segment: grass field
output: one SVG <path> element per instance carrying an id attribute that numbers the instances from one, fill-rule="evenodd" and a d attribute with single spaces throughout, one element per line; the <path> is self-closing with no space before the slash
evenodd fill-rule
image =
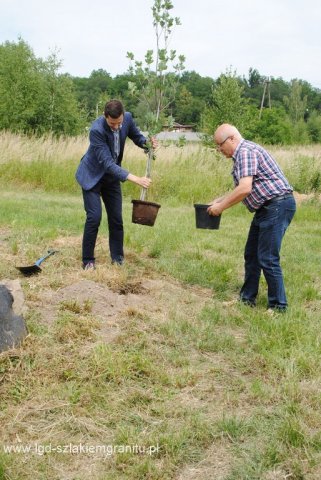
<path id="1" fill-rule="evenodd" d="M 257 308 L 251 309 L 235 302 L 243 277 L 243 249 L 251 216 L 243 206 L 237 206 L 223 213 L 220 229 L 216 231 L 196 230 L 193 203 L 207 201 L 230 187 L 230 162 L 196 146 L 180 149 L 174 146 L 160 151 L 154 166 L 152 198 L 162 204 L 155 226 L 151 228 L 131 223 L 131 198 L 138 198 L 139 192 L 134 186 L 124 185 L 124 208 L 126 263 L 121 270 L 109 264 L 105 218 L 101 226 L 97 247 L 97 269 L 93 272 L 81 271 L 81 236 L 84 217 L 80 192 L 74 183 L 72 174 L 86 144 L 85 139 L 65 144 L 3 135 L 0 162 L 0 281 L 20 279 L 28 309 L 25 313 L 29 334 L 21 348 L 0 354 L 0 479 L 79 480 L 145 479 L 206 480 L 319 480 L 321 476 L 321 417 L 320 368 L 321 340 L 320 219 L 321 209 L 319 198 L 320 153 L 318 148 L 272 149 L 297 191 L 310 196 L 299 202 L 297 213 L 284 239 L 282 261 L 290 307 L 287 314 L 270 316 L 266 309 L 266 285 L 262 278 Z M 60 251 L 45 262 L 41 275 L 27 279 L 18 275 L 15 265 L 32 263 L 50 247 Z M 129 147 L 125 162 L 135 174 L 144 173 L 144 155 Z"/>

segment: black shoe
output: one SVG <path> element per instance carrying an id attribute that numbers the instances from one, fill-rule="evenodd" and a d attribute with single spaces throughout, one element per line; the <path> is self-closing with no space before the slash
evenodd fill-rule
<path id="1" fill-rule="evenodd" d="M 287 307 L 273 306 L 274 307 L 271 306 L 267 307 L 267 311 L 271 312 L 282 313 L 286 313 L 287 311 Z"/>
<path id="2" fill-rule="evenodd" d="M 122 266 L 124 263 L 124 257 L 122 256 L 120 256 L 114 259 L 112 259 L 112 265 L 116 264 L 117 265 Z"/>
<path id="3" fill-rule="evenodd" d="M 248 306 L 250 306 L 252 308 L 256 307 L 256 305 L 255 301 L 252 301 L 240 298 L 240 302 L 245 305 Z"/>
<path id="4" fill-rule="evenodd" d="M 95 270 L 95 263 L 94 261 L 90 261 L 88 262 L 83 264 L 83 269 L 87 271 L 88 270 Z"/>

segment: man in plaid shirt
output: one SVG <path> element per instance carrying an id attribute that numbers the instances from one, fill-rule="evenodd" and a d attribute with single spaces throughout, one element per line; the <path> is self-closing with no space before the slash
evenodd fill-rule
<path id="1" fill-rule="evenodd" d="M 259 286 L 260 275 L 262 270 L 268 285 L 268 308 L 280 311 L 286 311 L 287 303 L 282 272 L 280 264 L 280 253 L 283 236 L 295 213 L 296 207 L 292 188 L 277 163 L 267 151 L 259 145 L 243 139 L 240 133 L 233 125 L 223 124 L 217 128 L 214 134 L 214 140 L 220 152 L 225 156 L 233 159 L 233 165 L 232 174 L 235 187 L 233 191 L 213 201 L 207 210 L 210 215 L 218 216 L 226 209 L 242 201 L 250 212 L 255 212 L 250 228 L 244 254 L 245 262 L 245 280 L 240 292 L 240 301 L 255 307 Z"/>

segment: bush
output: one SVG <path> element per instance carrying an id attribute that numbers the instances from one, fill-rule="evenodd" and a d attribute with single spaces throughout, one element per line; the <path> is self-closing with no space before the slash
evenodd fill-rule
<path id="1" fill-rule="evenodd" d="M 256 130 L 256 140 L 260 143 L 270 144 L 274 145 L 279 144 L 284 145 L 288 145 L 292 143 L 292 127 L 291 123 L 286 114 L 283 108 L 275 108 L 273 109 L 264 109 L 260 120 L 257 125 Z"/>
<path id="2" fill-rule="evenodd" d="M 310 138 L 313 143 L 317 143 L 321 142 L 321 116 L 316 113 L 318 112 L 312 112 L 312 113 L 307 122 L 307 128 L 309 135 Z"/>
<path id="3" fill-rule="evenodd" d="M 315 157 L 303 156 L 299 156 L 294 159 L 293 165 L 291 168 L 291 182 L 295 190 L 301 193 L 312 193 L 321 192 L 321 170 L 320 163 Z"/>

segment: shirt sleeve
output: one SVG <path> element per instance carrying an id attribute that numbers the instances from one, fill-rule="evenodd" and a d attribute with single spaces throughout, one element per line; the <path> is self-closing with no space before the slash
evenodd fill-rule
<path id="1" fill-rule="evenodd" d="M 239 154 L 238 169 L 238 178 L 241 178 L 250 176 L 254 176 L 257 174 L 258 166 L 258 160 L 257 156 L 254 151 L 253 151 L 249 149 L 242 149 Z"/>

